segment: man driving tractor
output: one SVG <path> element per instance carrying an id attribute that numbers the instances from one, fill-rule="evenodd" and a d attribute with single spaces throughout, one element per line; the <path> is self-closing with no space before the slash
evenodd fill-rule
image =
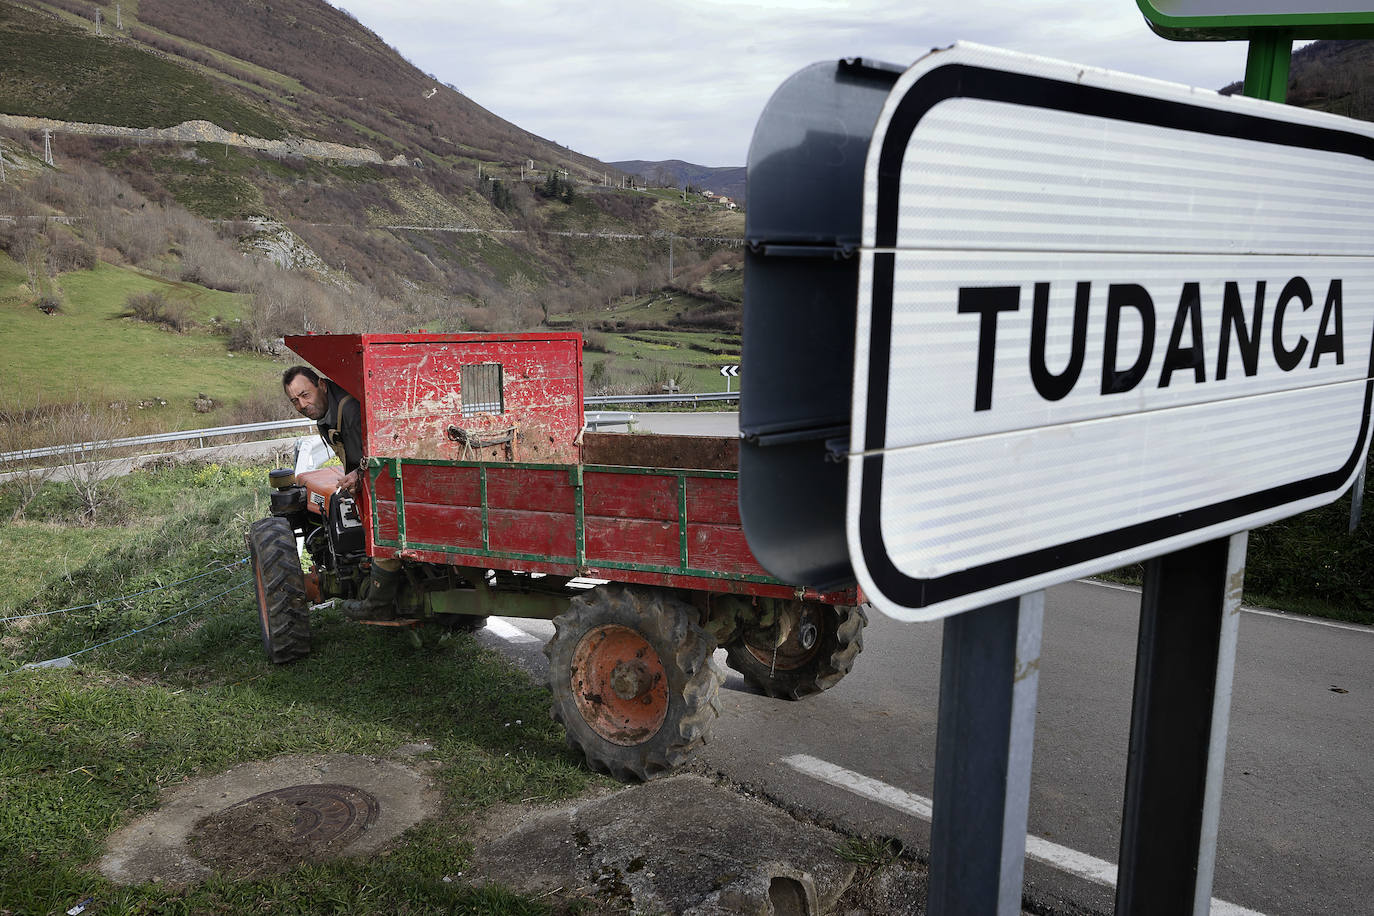
<path id="1" fill-rule="evenodd" d="M 321 377 L 309 366 L 295 365 L 284 371 L 282 378 L 284 392 L 298 413 L 316 422 L 319 434 L 343 463 L 346 474 L 339 482 L 339 489 L 355 493 L 361 480 L 363 459 L 361 413 L 359 402 L 334 381 Z M 402 562 L 395 558 L 374 557 L 371 562 L 370 581 L 361 598 L 343 601 L 340 607 L 345 616 L 355 619 L 387 619 L 395 616 L 395 601 Z"/>

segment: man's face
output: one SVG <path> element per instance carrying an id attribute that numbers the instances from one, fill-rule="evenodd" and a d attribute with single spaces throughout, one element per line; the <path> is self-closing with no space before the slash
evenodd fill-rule
<path id="1" fill-rule="evenodd" d="M 325 415 L 328 404 L 326 385 L 313 383 L 304 375 L 296 375 L 286 386 L 286 393 L 293 407 L 302 415 L 312 420 L 318 421 Z"/>

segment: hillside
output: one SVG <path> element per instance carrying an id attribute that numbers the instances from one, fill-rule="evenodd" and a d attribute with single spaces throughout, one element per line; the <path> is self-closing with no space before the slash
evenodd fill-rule
<path id="1" fill-rule="evenodd" d="M 0 9 L 0 112 L 129 127 L 162 127 L 198 120 L 265 139 L 320 140 L 376 151 L 375 163 L 268 155 L 208 136 L 178 143 L 129 143 L 122 138 L 56 137 L 57 155 L 107 167 L 158 204 L 174 201 L 204 218 L 239 221 L 262 216 L 288 226 L 329 266 L 393 299 L 425 295 L 458 304 L 509 312 L 503 294 L 515 278 L 536 291 L 548 289 L 564 300 L 595 301 L 608 273 L 626 268 L 646 279 L 662 258 L 652 235 L 739 235 L 740 228 L 697 208 L 619 190 L 619 174 L 609 166 L 521 130 L 416 69 L 367 28 L 322 0 L 200 0 L 195 4 L 158 0 L 121 4 L 118 31 L 114 6 L 74 0 L 26 0 Z M 615 243 L 572 241 L 571 233 L 647 237 Z M 90 12 L 102 8 L 105 34 L 97 36 Z M 420 233 L 403 227 L 441 227 L 447 233 Z"/>
<path id="2" fill-rule="evenodd" d="M 376 34 L 324 0 L 110 0 L 13 0 L 0 6 L 0 146 L 7 170 L 0 210 L 16 222 L 0 225 L 0 310 L 13 312 L 6 345 L 58 340 L 99 326 L 107 352 L 128 352 L 119 362 L 184 373 L 162 393 L 127 383 L 122 372 L 92 359 L 67 369 L 55 347 L 38 346 L 10 365 L 1 411 L 26 417 L 33 404 L 101 398 L 113 403 L 161 398 L 181 405 L 169 425 L 204 425 L 219 418 L 192 416 L 186 399 L 201 377 L 224 380 L 210 398 L 240 421 L 271 408 L 270 360 L 249 369 L 282 334 L 311 331 L 575 328 L 589 332 L 588 385 L 594 391 L 658 391 L 669 377 L 702 389 L 718 387 L 718 366 L 738 360 L 743 215 L 667 188 L 622 189 L 624 174 L 649 174 L 651 184 L 698 188 L 743 199 L 743 169 L 712 169 L 680 161 L 602 163 L 525 131 L 415 68 Z M 1320 42 L 1294 55 L 1294 102 L 1364 112 L 1368 42 Z M 195 360 L 169 361 L 150 328 L 196 349 Z M 117 302 L 93 277 L 122 277 Z M 151 306 L 139 297 L 155 289 L 135 276 L 163 286 L 164 298 Z M 45 165 L 42 127 L 50 127 L 54 165 Z M 44 315 L 41 334 L 28 311 Z"/>
<path id="3" fill-rule="evenodd" d="M 20 310 L 26 319 L 7 323 L 6 345 L 22 346 L 29 311 L 39 307 L 49 325 L 33 341 L 77 333 L 80 322 L 118 320 L 105 344 L 137 363 L 151 359 L 150 338 L 128 324 L 140 321 L 189 341 L 216 338 L 221 360 L 271 350 L 274 337 L 303 331 L 517 329 L 549 325 L 606 330 L 598 388 L 658 390 L 659 376 L 706 379 L 738 349 L 742 215 L 672 193 L 622 189 L 618 170 L 522 130 L 415 68 L 375 34 L 323 0 L 142 0 L 94 4 L 80 0 L 16 0 L 0 5 L 0 146 L 8 175 L 0 191 L 0 213 L 17 219 L 0 227 L 0 310 Z M 8 371 L 0 412 L 28 416 L 28 400 L 102 398 L 114 404 L 156 396 L 183 405 L 170 425 L 205 425 L 216 418 L 190 416 L 184 397 L 206 366 L 166 387 L 173 397 L 123 383 L 121 372 L 83 363 L 63 382 L 58 352 L 37 346 Z M 186 319 L 113 300 L 85 277 L 112 268 L 174 284 L 163 304 Z M 227 408 L 264 409 L 271 393 L 248 383 L 241 357 L 213 398 Z M 626 321 L 617 317 L 654 294 L 674 306 Z M 647 329 L 684 335 L 672 346 L 617 338 Z M 212 315 L 190 306 L 212 290 L 231 295 Z M 50 128 L 53 165 L 45 165 L 43 128 Z M 733 346 L 693 335 L 733 338 Z"/>
<path id="4" fill-rule="evenodd" d="M 652 161 L 638 160 L 625 160 L 609 163 L 612 167 L 624 173 L 641 177 L 653 186 L 687 188 L 702 191 L 708 190 L 731 198 L 742 204 L 745 198 L 746 167 L 707 167 L 679 160 Z"/>
<path id="5" fill-rule="evenodd" d="M 1324 40 L 1316 41 L 1294 51 L 1291 59 L 1287 100 L 1288 104 L 1321 110 L 1363 120 L 1374 120 L 1374 40 L 1360 39 L 1356 40 Z M 1244 84 L 1238 80 L 1220 90 L 1225 94 L 1240 93 Z"/>

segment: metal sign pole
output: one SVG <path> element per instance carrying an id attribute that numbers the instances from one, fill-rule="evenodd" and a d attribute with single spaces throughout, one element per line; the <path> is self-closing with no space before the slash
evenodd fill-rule
<path id="1" fill-rule="evenodd" d="M 1242 93 L 1247 96 L 1281 103 L 1286 101 L 1286 93 L 1291 63 L 1292 31 L 1284 29 L 1267 29 L 1258 31 L 1252 35 L 1248 46 L 1246 70 Z"/>
<path id="2" fill-rule="evenodd" d="M 1205 914 L 1209 912 L 1247 536 L 1247 532 L 1194 546 L 1147 562 L 1142 603 L 1116 899 L 1117 915 L 1171 913 Z"/>
<path id="3" fill-rule="evenodd" d="M 927 912 L 933 916 L 957 913 L 980 913 L 1013 916 L 1020 913 L 1044 602 L 1043 591 L 945 619 L 944 623 Z"/>

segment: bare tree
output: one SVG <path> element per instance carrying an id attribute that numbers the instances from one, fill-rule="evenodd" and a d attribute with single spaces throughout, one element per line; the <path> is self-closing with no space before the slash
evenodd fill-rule
<path id="1" fill-rule="evenodd" d="M 114 499 L 114 483 L 107 463 L 112 451 L 112 442 L 121 430 L 123 418 L 114 410 L 100 408 L 94 405 L 77 403 L 55 415 L 49 427 L 56 443 L 80 444 L 82 448 L 63 453 L 57 468 L 57 475 L 71 483 L 76 493 L 81 512 L 80 521 L 84 524 L 94 524 Z"/>

